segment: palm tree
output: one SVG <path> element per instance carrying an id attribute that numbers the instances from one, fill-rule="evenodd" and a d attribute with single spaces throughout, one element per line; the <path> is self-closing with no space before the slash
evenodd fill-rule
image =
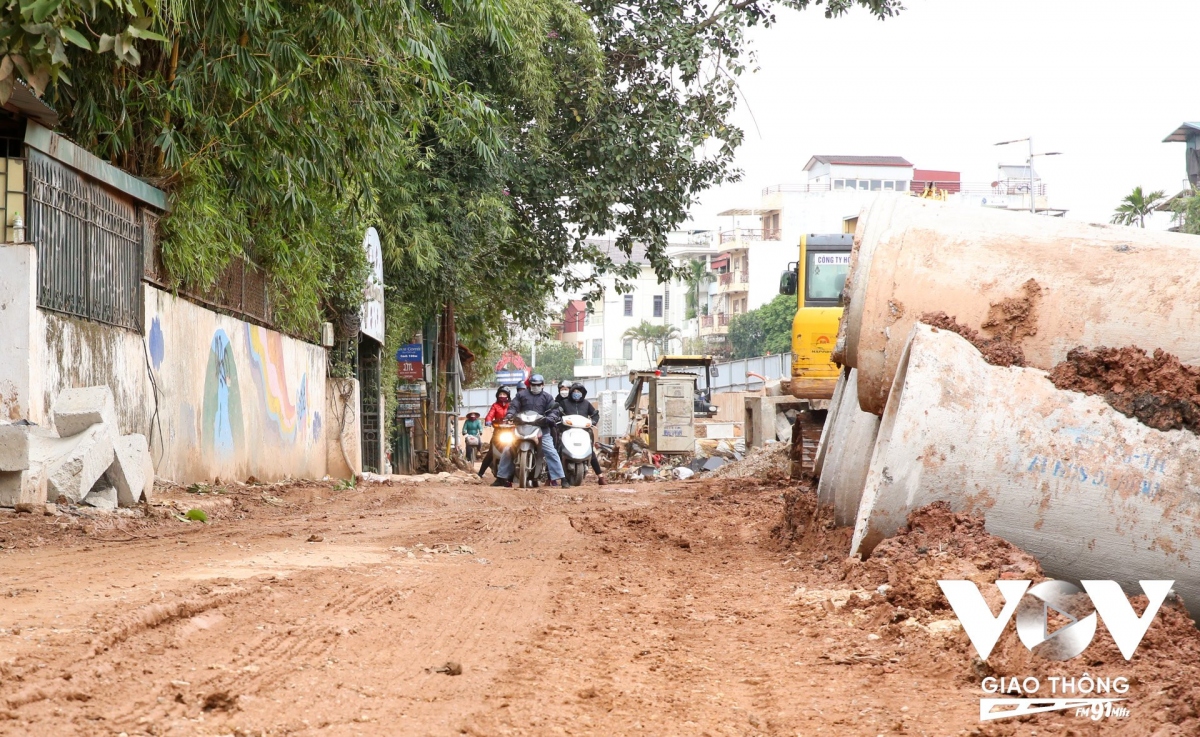
<path id="1" fill-rule="evenodd" d="M 686 319 L 694 319 L 700 312 L 700 291 L 702 286 L 712 281 L 715 277 L 709 270 L 704 259 L 695 259 L 689 262 L 687 272 L 684 277 L 684 281 L 689 287 L 686 297 Z"/>
<path id="2" fill-rule="evenodd" d="M 628 329 L 623 333 L 622 338 L 631 340 L 642 345 L 646 353 L 647 360 L 653 364 L 652 347 L 656 355 L 659 351 L 666 352 L 670 341 L 679 339 L 680 335 L 678 329 L 670 325 L 656 325 L 644 320 L 638 325 Z"/>
<path id="3" fill-rule="evenodd" d="M 1160 190 L 1144 195 L 1141 186 L 1136 186 L 1132 192 L 1123 199 L 1121 205 L 1117 207 L 1110 223 L 1134 226 L 1145 228 L 1145 219 L 1165 198 L 1165 192 Z"/>

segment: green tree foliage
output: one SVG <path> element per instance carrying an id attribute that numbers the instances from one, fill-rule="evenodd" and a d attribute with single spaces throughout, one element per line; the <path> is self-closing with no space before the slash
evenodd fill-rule
<path id="1" fill-rule="evenodd" d="M 792 295 L 778 295 L 772 301 L 761 307 L 733 317 L 729 327 L 729 338 L 732 349 L 732 358 L 737 359 L 765 355 L 786 353 L 791 350 L 791 329 L 797 306 L 796 297 Z"/>
<path id="2" fill-rule="evenodd" d="M 694 259 L 688 262 L 684 276 L 684 280 L 688 287 L 685 305 L 685 318 L 689 320 L 694 319 L 698 316 L 700 310 L 699 306 L 702 302 L 700 295 L 705 291 L 707 284 L 714 280 L 714 276 L 708 269 L 707 263 L 702 259 Z"/>
<path id="3" fill-rule="evenodd" d="M 536 347 L 536 366 L 532 369 L 544 377 L 549 387 L 553 383 L 555 393 L 559 381 L 566 380 L 573 380 L 574 374 L 575 361 L 582 356 L 576 345 L 555 341 L 539 342 Z M 532 353 L 527 347 L 522 347 L 521 352 L 528 365 L 533 365 L 532 361 L 533 357 Z"/>
<path id="4" fill-rule="evenodd" d="M 1110 222 L 1114 224 L 1120 224 L 1145 228 L 1145 219 L 1166 199 L 1165 192 L 1160 190 L 1144 195 L 1141 186 L 1137 186 L 1126 196 L 1115 210 Z"/>
<path id="5" fill-rule="evenodd" d="M 662 324 L 655 324 L 644 320 L 638 325 L 628 329 L 623 333 L 622 338 L 630 340 L 642 346 L 646 353 L 647 360 L 652 363 L 658 355 L 668 353 L 670 343 L 681 338 L 679 330 L 674 326 Z"/>
<path id="6" fill-rule="evenodd" d="M 1200 235 L 1200 193 L 1193 191 L 1190 195 L 1177 198 L 1172 204 L 1172 208 L 1179 232 Z"/>
<path id="7" fill-rule="evenodd" d="M 0 37 L 10 44 L 0 62 L 0 95 L 6 78 L 20 77 L 38 89 L 55 80 L 47 96 L 63 115 L 65 133 L 96 153 L 168 190 L 173 209 L 162 225 L 163 260 L 173 277 L 195 288 L 211 285 L 229 259 L 244 254 L 267 270 L 278 295 L 277 314 L 284 325 L 300 331 L 357 306 L 363 272 L 362 231 L 376 224 L 383 238 L 389 299 L 403 301 L 401 335 L 408 334 L 452 301 L 458 329 L 473 350 L 486 347 L 504 321 L 540 325 L 552 290 L 583 286 L 569 267 L 581 261 L 632 278 L 639 265 L 617 266 L 584 243 L 590 235 L 614 233 L 622 249 L 641 241 L 662 278 L 674 271 L 665 255 L 666 235 L 681 222 L 701 191 L 736 176 L 731 160 L 742 133 L 727 122 L 735 101 L 737 75 L 746 69 L 745 30 L 773 22 L 775 5 L 799 10 L 818 5 L 832 18 L 858 5 L 882 19 L 900 10 L 900 0 L 802 0 L 690 3 L 679 0 L 497 0 L 418 2 L 347 0 L 324 2 L 177 0 L 162 6 L 135 0 L 33 0 L 0 12 Z"/>

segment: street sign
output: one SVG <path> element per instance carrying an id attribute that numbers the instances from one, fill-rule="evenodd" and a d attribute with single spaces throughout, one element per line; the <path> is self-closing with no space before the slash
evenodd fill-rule
<path id="1" fill-rule="evenodd" d="M 500 385 L 514 385 L 523 383 L 525 379 L 525 372 L 520 370 L 506 370 L 496 372 L 496 382 Z"/>
<path id="2" fill-rule="evenodd" d="M 419 380 L 424 378 L 423 356 L 423 348 L 421 343 L 413 343 L 401 346 L 396 352 L 397 370 L 398 378 Z"/>

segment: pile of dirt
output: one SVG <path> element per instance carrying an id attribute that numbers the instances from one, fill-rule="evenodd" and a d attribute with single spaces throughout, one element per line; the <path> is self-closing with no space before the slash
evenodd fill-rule
<path id="1" fill-rule="evenodd" d="M 1127 678 L 1138 715 L 1152 723 L 1177 725 L 1179 731 L 1158 732 L 1154 734 L 1200 734 L 1200 633 L 1178 597 L 1168 597 L 1130 662 L 1125 660 L 1105 627 L 1099 627 L 1082 660 L 1054 661 L 1033 655 L 1021 642 L 1013 625 L 1007 627 L 986 661 L 980 660 L 966 635 L 959 626 L 937 581 L 943 579 L 967 579 L 976 583 L 992 611 L 999 612 L 1005 603 L 994 583 L 998 579 L 1030 580 L 1033 585 L 1047 578 L 1038 562 L 1024 550 L 986 532 L 982 519 L 952 512 L 946 503 L 939 502 L 911 513 L 907 529 L 880 544 L 866 561 L 848 560 L 843 571 L 848 584 L 874 592 L 869 599 L 851 600 L 847 608 L 866 610 L 861 616 L 887 640 L 927 636 L 925 646 L 971 663 L 958 674 L 962 683 L 976 689 L 983 677 L 1036 677 L 1048 685 L 1050 677 L 1079 678 L 1085 672 L 1095 679 Z M 1139 617 L 1146 611 L 1146 596 L 1132 596 L 1131 603 Z M 1012 734 L 1002 725 L 993 725 L 982 732 L 988 735 Z M 1150 735 L 1151 728 L 1136 733 Z"/>
<path id="2" fill-rule="evenodd" d="M 862 562 L 852 560 L 847 563 L 846 579 L 869 590 L 883 588 L 885 599 L 894 606 L 910 610 L 932 612 L 948 609 L 949 605 L 937 583 L 938 579 L 955 579 L 972 580 L 984 587 L 992 584 L 995 580 L 1005 578 L 1039 580 L 1044 578 L 1040 565 L 1032 556 L 1008 542 L 986 532 L 981 518 L 954 513 L 946 502 L 937 502 L 913 512 L 909 517 L 907 529 L 879 544 L 868 559 Z M 1003 603 L 998 600 L 990 603 L 999 607 Z"/>
<path id="3" fill-rule="evenodd" d="M 982 335 L 977 331 L 958 322 L 954 316 L 950 316 L 941 311 L 923 313 L 920 317 L 920 322 L 955 333 L 966 339 L 980 351 L 985 361 L 992 365 L 1007 367 L 1026 365 L 1023 350 L 1013 342 L 999 335 L 989 338 Z M 1029 333 L 1021 333 L 1022 337 Z"/>
<path id="4" fill-rule="evenodd" d="M 1159 349 L 1150 354 L 1135 346 L 1120 348 L 1101 347 L 1093 349 L 1078 347 L 1068 353 L 1066 360 L 1055 366 L 1050 373 L 1050 379 L 1057 388 L 1102 396 L 1114 409 L 1157 430 L 1185 429 L 1200 434 L 1200 367 L 1183 365 L 1176 356 Z"/>
<path id="5" fill-rule="evenodd" d="M 787 443 L 777 442 L 752 449 L 740 460 L 722 466 L 711 474 L 711 478 L 743 478 L 752 477 L 763 480 L 777 481 L 786 480 L 790 477 L 791 462 L 788 453 L 789 447 Z"/>

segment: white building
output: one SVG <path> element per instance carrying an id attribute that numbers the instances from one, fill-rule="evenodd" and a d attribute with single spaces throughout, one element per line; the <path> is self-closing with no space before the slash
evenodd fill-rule
<path id="1" fill-rule="evenodd" d="M 640 275 L 624 284 L 628 290 L 623 293 L 616 291 L 617 277 L 608 274 L 600 278 L 604 298 L 589 304 L 581 298 L 568 299 L 564 309 L 562 341 L 576 345 L 582 354 L 576 363 L 575 378 L 586 378 L 620 374 L 650 367 L 657 358 L 658 349 L 625 337 L 626 331 L 639 326 L 643 321 L 654 325 L 675 327 L 680 335 L 667 343 L 668 352 L 679 352 L 682 348 L 682 338 L 690 336 L 686 331 L 686 293 L 689 288 L 681 279 L 662 284 L 646 259 L 644 246 L 636 243 L 631 256 L 626 256 L 611 241 L 589 240 L 590 244 L 598 248 L 619 267 L 631 261 L 641 264 Z M 706 253 L 703 245 L 681 245 L 667 250 L 672 255 Z"/>

